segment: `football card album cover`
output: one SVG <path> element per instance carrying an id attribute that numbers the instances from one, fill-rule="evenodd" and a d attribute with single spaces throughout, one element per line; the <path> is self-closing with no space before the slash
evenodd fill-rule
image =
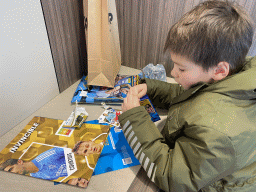
<path id="1" fill-rule="evenodd" d="M 93 124 L 83 123 L 81 127 L 75 128 L 69 127 L 65 127 L 65 121 L 41 117 L 34 117 L 24 128 L 0 153 L 0 170 L 52 181 L 62 183 L 73 185 L 80 187 L 86 188 L 89 182 L 97 163 L 99 157 L 101 153 L 109 132 L 110 126 L 108 125 Z"/>

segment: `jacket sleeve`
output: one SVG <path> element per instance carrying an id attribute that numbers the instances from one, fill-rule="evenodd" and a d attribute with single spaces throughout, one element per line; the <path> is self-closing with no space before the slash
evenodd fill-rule
<path id="1" fill-rule="evenodd" d="M 181 94 L 184 90 L 179 84 L 174 84 L 161 81 L 152 79 L 149 79 L 145 78 L 140 81 L 140 83 L 146 83 L 147 85 L 147 94 L 151 100 L 154 106 L 162 108 L 169 108 L 170 105 L 172 100 L 177 96 Z"/>
<path id="2" fill-rule="evenodd" d="M 188 127 L 184 128 L 184 134 L 176 140 L 174 148 L 172 149 L 167 145 L 164 138 L 150 118 L 144 107 L 139 106 L 125 112 L 119 116 L 119 120 L 126 138 L 133 151 L 135 156 L 139 161 L 142 166 L 147 173 L 147 175 L 157 186 L 166 191 L 187 191 L 197 191 L 206 186 L 232 173 L 235 154 L 233 146 L 230 140 L 225 136 L 215 130 L 204 127 Z"/>

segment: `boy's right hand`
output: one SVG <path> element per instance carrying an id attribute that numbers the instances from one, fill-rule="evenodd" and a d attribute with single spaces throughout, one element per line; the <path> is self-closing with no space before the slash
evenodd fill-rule
<path id="1" fill-rule="evenodd" d="M 146 96 L 147 90 L 147 84 L 143 83 L 143 84 L 136 85 L 136 87 L 138 91 L 138 97 L 140 98 L 144 96 L 145 94 Z"/>

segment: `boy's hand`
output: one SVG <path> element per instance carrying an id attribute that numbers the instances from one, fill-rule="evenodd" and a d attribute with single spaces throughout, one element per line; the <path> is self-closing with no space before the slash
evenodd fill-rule
<path id="1" fill-rule="evenodd" d="M 144 96 L 145 94 L 146 96 L 147 90 L 147 84 L 143 83 L 144 84 L 140 84 L 133 87 L 136 87 L 138 91 L 138 97 L 140 98 Z"/>
<path id="2" fill-rule="evenodd" d="M 125 97 L 122 105 L 122 111 L 123 113 L 128 110 L 138 106 L 140 106 L 140 99 L 138 91 L 138 87 L 137 86 L 131 87 L 128 93 L 126 99 Z"/>

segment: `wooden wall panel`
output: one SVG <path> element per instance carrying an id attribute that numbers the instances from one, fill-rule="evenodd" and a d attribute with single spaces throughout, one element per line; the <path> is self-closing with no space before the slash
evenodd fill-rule
<path id="1" fill-rule="evenodd" d="M 140 69 L 151 63 L 155 64 L 159 63 L 164 64 L 168 76 L 170 76 L 170 72 L 172 68 L 172 64 L 169 56 L 163 54 L 163 49 L 168 32 L 171 26 L 176 22 L 187 12 L 193 7 L 204 0 L 116 0 L 119 27 L 119 31 L 122 60 L 122 65 L 135 68 Z M 255 21 L 256 19 L 256 13 L 255 11 L 256 1 L 252 0 L 234 0 L 245 8 Z M 248 55 L 256 55 L 255 35 L 254 37 L 254 41 Z"/>
<path id="2" fill-rule="evenodd" d="M 64 0 L 60 1 L 50 0 L 41 0 L 41 2 L 44 14 L 49 39 L 55 68 L 60 92 L 64 91 L 67 88 L 82 77 L 83 74 L 87 74 L 87 69 L 86 48 L 84 27 L 83 16 L 83 11 L 82 0 Z"/>
<path id="3" fill-rule="evenodd" d="M 118 17 L 119 33 L 122 61 L 122 65 L 135 68 L 140 69 L 151 63 L 155 64 L 159 63 L 164 64 L 167 72 L 167 76 L 170 76 L 170 72 L 172 68 L 172 63 L 168 54 L 163 55 L 163 49 L 168 32 L 171 26 L 181 18 L 183 14 L 190 10 L 191 8 L 204 0 L 116 0 L 117 13 Z M 54 63 L 60 91 L 61 92 L 71 85 L 76 81 L 82 77 L 82 74 L 87 74 L 87 69 L 86 46 L 83 19 L 82 0 L 65 0 L 61 1 L 49 0 L 41 0 L 48 32 Z M 256 20 L 256 13 L 255 11 L 256 1 L 252 0 L 234 0 L 247 10 L 254 20 Z M 252 56 L 256 54 L 256 38 L 254 35 L 254 41 L 249 53 Z"/>

